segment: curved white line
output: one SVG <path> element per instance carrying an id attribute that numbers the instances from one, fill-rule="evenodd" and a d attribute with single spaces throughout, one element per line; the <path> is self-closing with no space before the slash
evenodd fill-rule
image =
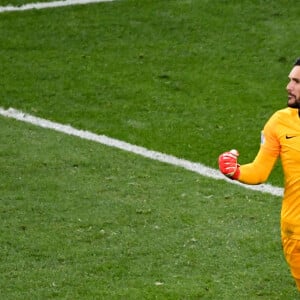
<path id="1" fill-rule="evenodd" d="M 12 108 L 6 110 L 0 107 L 0 115 L 22 121 L 41 127 L 50 129 L 70 135 L 80 137 L 80 138 L 92 141 L 140 155 L 151 159 L 176 166 L 178 166 L 206 177 L 212 178 L 218 180 L 225 180 L 233 184 L 236 184 L 248 189 L 262 192 L 277 196 L 283 196 L 283 188 L 273 186 L 269 184 L 253 185 L 247 185 L 228 179 L 217 170 L 206 166 L 200 163 L 193 162 L 170 155 L 151 150 L 119 140 L 102 135 L 98 135 L 89 131 L 79 130 L 69 125 L 65 125 L 33 116 Z"/>
<path id="2" fill-rule="evenodd" d="M 0 6 L 0 12 L 22 11 L 36 9 L 40 9 L 53 8 L 66 6 L 75 5 L 83 5 L 93 3 L 107 2 L 111 2 L 115 0 L 66 0 L 64 1 L 55 1 L 51 2 L 35 3 L 26 4 L 19 6 L 10 6 L 12 5 L 6 6 Z"/>

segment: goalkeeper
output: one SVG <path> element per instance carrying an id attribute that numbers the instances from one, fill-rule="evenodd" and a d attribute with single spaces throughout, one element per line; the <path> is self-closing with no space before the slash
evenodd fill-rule
<path id="1" fill-rule="evenodd" d="M 265 182 L 273 168 L 276 161 L 279 156 L 283 167 L 285 181 L 284 194 L 281 211 L 281 236 L 284 254 L 298 289 L 300 292 L 300 57 L 295 63 L 288 77 L 289 81 L 286 88 L 288 96 L 287 108 L 275 112 L 267 122 L 264 127 L 261 136 L 261 143 L 259 151 L 253 162 L 243 165 L 239 165 L 237 161 L 238 156 L 238 152 L 234 150 L 224 153 L 219 156 L 219 167 L 221 172 L 229 178 L 248 184 L 259 184 Z"/>

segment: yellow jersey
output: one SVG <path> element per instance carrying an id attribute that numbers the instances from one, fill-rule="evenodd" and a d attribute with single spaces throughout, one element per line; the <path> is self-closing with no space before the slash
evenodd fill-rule
<path id="1" fill-rule="evenodd" d="M 278 157 L 280 157 L 284 173 L 284 194 L 281 213 L 281 223 L 282 235 L 292 238 L 300 239 L 300 121 L 298 109 L 288 107 L 274 113 L 265 125 L 261 137 L 261 144 L 260 149 L 256 157 L 252 163 L 240 166 L 240 174 L 239 181 L 249 184 L 258 184 L 266 181 Z"/>

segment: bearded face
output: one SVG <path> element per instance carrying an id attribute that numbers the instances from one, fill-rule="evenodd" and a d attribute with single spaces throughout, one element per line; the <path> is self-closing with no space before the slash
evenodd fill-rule
<path id="1" fill-rule="evenodd" d="M 287 104 L 289 107 L 296 108 L 300 108 L 300 66 L 294 66 L 290 73 L 288 77 L 289 79 L 289 83 L 288 83 L 286 88 L 288 93 L 288 100 Z"/>

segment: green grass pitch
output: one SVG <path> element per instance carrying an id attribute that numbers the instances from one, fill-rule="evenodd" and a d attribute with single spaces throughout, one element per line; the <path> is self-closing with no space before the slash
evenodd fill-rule
<path id="1" fill-rule="evenodd" d="M 279 230 L 281 198 L 248 190 L 225 182 L 212 180 L 185 170 L 102 145 L 1 117 L 0 178 L 1 195 L 0 208 L 1 225 L 0 244 L 0 299 L 266 299 L 297 299 L 298 295 L 282 253 Z M 298 36 L 300 8 L 285 1 L 187 0 L 124 0 L 104 3 L 5 13 L 0 13 L 1 108 L 13 107 L 36 116 L 108 136 L 151 149 L 217 168 L 217 157 L 221 152 L 234 148 L 239 150 L 241 164 L 251 161 L 258 150 L 262 126 L 274 111 L 286 106 L 286 90 L 287 76 L 295 58 L 300 56 Z M 278 163 L 269 181 L 272 185 L 283 186 L 282 170 Z M 32 1 L 2 0 L 0 5 L 22 5 Z"/>

